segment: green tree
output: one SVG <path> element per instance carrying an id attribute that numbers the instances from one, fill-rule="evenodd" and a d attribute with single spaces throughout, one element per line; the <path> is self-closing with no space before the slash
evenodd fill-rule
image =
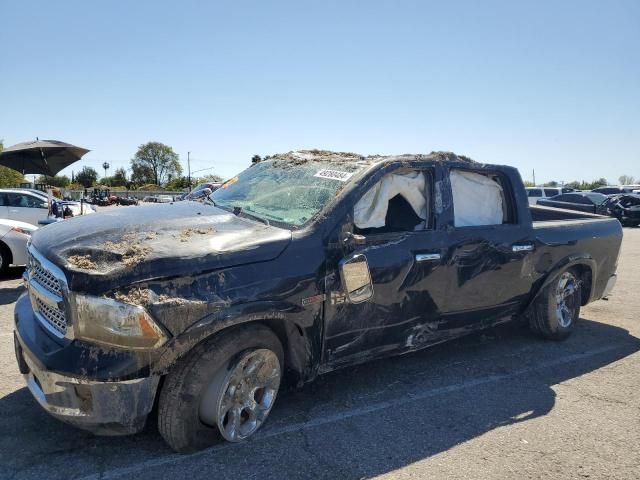
<path id="1" fill-rule="evenodd" d="M 53 176 L 48 176 L 40 175 L 36 180 L 37 184 L 38 183 L 49 185 L 56 187 L 65 188 L 71 183 L 70 179 L 66 175 L 57 176 L 59 175 Z"/>
<path id="2" fill-rule="evenodd" d="M 14 187 L 19 185 L 24 182 L 24 178 L 23 174 L 17 171 L 4 166 L 0 166 L 0 187 Z M 3 143 L 4 142 L 0 141 L 0 153 L 3 149 Z"/>
<path id="3" fill-rule="evenodd" d="M 551 187 L 558 187 L 558 185 L 559 185 L 557 181 L 552 181 L 545 183 L 544 186 Z"/>
<path id="4" fill-rule="evenodd" d="M 195 184 L 206 183 L 218 183 L 223 181 L 222 177 L 216 174 L 212 174 L 204 176 L 191 180 L 195 180 Z"/>
<path id="5" fill-rule="evenodd" d="M 132 164 L 131 182 L 136 185 L 154 184 L 155 178 L 152 169 L 144 165 L 138 164 Z"/>
<path id="6" fill-rule="evenodd" d="M 107 186 L 116 187 L 126 187 L 129 183 L 127 177 L 125 168 L 119 168 L 115 170 L 115 171 L 113 176 L 103 177 L 100 183 Z"/>
<path id="7" fill-rule="evenodd" d="M 596 179 L 590 182 L 583 181 L 579 181 L 575 180 L 575 181 L 568 182 L 565 186 L 570 188 L 582 190 L 591 190 L 599 187 L 608 185 L 607 179 L 603 178 L 599 178 L 601 179 Z"/>
<path id="8" fill-rule="evenodd" d="M 182 175 L 182 168 L 179 162 L 179 156 L 174 152 L 170 146 L 157 142 L 150 142 L 140 145 L 133 159 L 131 159 L 132 181 L 139 184 L 144 183 L 153 183 L 157 185 L 161 185 L 167 181 L 169 177 L 174 178 Z"/>
<path id="9" fill-rule="evenodd" d="M 98 175 L 95 169 L 86 165 L 75 177 L 75 181 L 81 184 L 86 188 L 91 187 L 97 181 Z"/>
<path id="10" fill-rule="evenodd" d="M 525 187 L 533 187 L 536 185 L 531 181 L 523 181 Z"/>
<path id="11" fill-rule="evenodd" d="M 620 185 L 630 185 L 635 183 L 635 178 L 632 176 L 628 175 L 624 174 L 626 175 L 622 175 L 619 177 L 619 181 Z"/>
<path id="12" fill-rule="evenodd" d="M 262 160 L 261 156 L 256 154 L 257 155 L 253 155 L 251 159 L 251 163 L 254 164 L 260 163 Z"/>
<path id="13" fill-rule="evenodd" d="M 589 189 L 592 189 L 608 185 L 608 180 L 603 177 L 600 178 L 593 181 L 589 184 L 592 187 Z"/>
<path id="14" fill-rule="evenodd" d="M 568 188 L 583 190 L 581 189 L 587 189 L 584 187 L 585 183 L 586 182 L 575 181 L 568 182 L 568 183 L 564 185 Z"/>

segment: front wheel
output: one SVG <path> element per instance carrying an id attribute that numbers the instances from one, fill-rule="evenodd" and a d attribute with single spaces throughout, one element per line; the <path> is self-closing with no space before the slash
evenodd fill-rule
<path id="1" fill-rule="evenodd" d="M 640 221 L 639 223 L 637 220 L 622 220 L 621 222 L 623 226 L 630 227 L 636 227 L 640 225 Z"/>
<path id="2" fill-rule="evenodd" d="M 197 450 L 225 440 L 232 442 L 239 442 L 253 435 L 265 421 L 275 402 L 283 371 L 283 350 L 278 338 L 268 327 L 256 324 L 224 332 L 194 348 L 166 378 L 160 396 L 158 410 L 158 424 L 161 435 L 174 450 L 184 452 Z"/>
<path id="3" fill-rule="evenodd" d="M 567 270 L 562 273 L 551 283 L 545 289 L 534 303 L 530 317 L 530 325 L 533 331 L 547 339 L 562 340 L 568 337 L 579 317 L 581 302 L 581 295 L 580 280 L 573 270 Z"/>
<path id="4" fill-rule="evenodd" d="M 6 273 L 10 265 L 11 261 L 11 256 L 9 250 L 4 244 L 0 243 L 0 274 Z"/>

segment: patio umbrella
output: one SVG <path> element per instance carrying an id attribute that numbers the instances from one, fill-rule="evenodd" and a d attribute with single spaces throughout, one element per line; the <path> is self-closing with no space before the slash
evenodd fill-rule
<path id="1" fill-rule="evenodd" d="M 20 143 L 7 148 L 0 152 L 0 165 L 16 170 L 24 174 L 37 174 L 50 176 L 54 176 L 64 168 L 80 159 L 89 150 L 63 142 L 54 140 L 36 140 L 36 141 Z"/>

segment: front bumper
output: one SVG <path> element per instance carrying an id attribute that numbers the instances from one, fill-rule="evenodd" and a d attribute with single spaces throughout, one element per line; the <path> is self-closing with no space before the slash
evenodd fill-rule
<path id="1" fill-rule="evenodd" d="M 143 428 L 147 417 L 153 407 L 160 376 L 148 374 L 134 378 L 128 377 L 117 380 L 110 380 L 103 375 L 90 378 L 79 373 L 75 375 L 47 367 L 45 363 L 52 365 L 65 364 L 69 367 L 77 365 L 80 360 L 85 367 L 91 365 L 90 358 L 96 356 L 88 345 L 80 345 L 75 341 L 65 347 L 57 345 L 35 319 L 27 298 L 23 297 L 16 304 L 14 340 L 17 363 L 29 389 L 36 400 L 46 411 L 59 420 L 99 435 L 121 435 L 135 433 Z M 108 365 L 117 371 L 122 359 L 119 364 Z M 102 370 L 89 368 L 89 371 L 101 372 Z M 105 357 L 109 355 L 102 354 L 98 357 Z"/>

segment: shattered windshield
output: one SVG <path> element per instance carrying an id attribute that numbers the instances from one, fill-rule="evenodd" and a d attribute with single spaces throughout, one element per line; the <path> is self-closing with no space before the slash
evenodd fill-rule
<path id="1" fill-rule="evenodd" d="M 362 167 L 347 162 L 309 161 L 296 162 L 292 161 L 273 160 L 262 162 L 251 167 L 224 183 L 222 187 L 211 194 L 209 198 L 216 206 L 238 213 L 244 213 L 264 221 L 278 223 L 295 228 L 302 226 L 327 205 L 345 186 L 350 177 Z"/>

